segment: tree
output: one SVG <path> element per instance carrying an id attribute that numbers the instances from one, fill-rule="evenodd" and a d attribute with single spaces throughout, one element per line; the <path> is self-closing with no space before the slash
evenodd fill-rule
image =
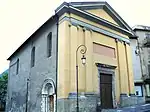
<path id="1" fill-rule="evenodd" d="M 6 101 L 7 88 L 8 78 L 8 72 L 4 72 L 0 78 L 0 103 L 4 105 L 5 105 Z"/>

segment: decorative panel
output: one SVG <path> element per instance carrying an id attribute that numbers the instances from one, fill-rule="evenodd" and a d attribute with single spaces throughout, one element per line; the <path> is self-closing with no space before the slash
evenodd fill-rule
<path id="1" fill-rule="evenodd" d="M 95 53 L 106 56 L 113 58 L 117 57 L 115 55 L 115 49 L 110 47 L 99 44 L 95 43 L 93 43 L 93 49 L 94 53 Z"/>

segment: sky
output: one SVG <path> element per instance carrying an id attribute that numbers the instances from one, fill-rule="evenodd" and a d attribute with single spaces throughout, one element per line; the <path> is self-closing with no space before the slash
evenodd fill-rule
<path id="1" fill-rule="evenodd" d="M 24 41 L 40 26 L 53 15 L 55 14 L 54 11 L 64 0 L 4 0 L 0 0 L 0 74 L 4 71 L 9 68 L 9 61 L 7 61 L 7 59 Z M 106 1 L 110 4 L 117 13 L 128 23 L 131 28 L 135 25 L 143 25 L 150 26 L 150 13 L 149 15 L 150 6 L 149 8 L 150 0 L 104 0 Z M 71 2 L 92 1 L 94 0 L 65 0 L 67 2 Z"/>

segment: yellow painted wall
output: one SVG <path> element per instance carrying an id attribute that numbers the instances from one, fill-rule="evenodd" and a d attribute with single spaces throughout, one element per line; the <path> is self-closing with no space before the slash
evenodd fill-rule
<path id="1" fill-rule="evenodd" d="M 78 26 L 75 26 L 71 24 L 67 21 L 62 21 L 59 23 L 58 52 L 58 98 L 67 98 L 69 93 L 72 92 L 76 92 L 76 50 L 78 46 L 82 44 L 86 45 L 87 49 L 86 56 L 86 66 L 82 65 L 81 60 L 82 55 L 78 52 L 79 74 L 79 92 L 95 92 L 97 93 L 99 88 L 98 81 L 98 71 L 97 67 L 94 63 L 101 63 L 110 65 L 117 66 L 115 74 L 115 80 L 116 80 L 115 84 L 116 96 L 118 102 L 120 93 L 134 93 L 133 77 L 131 59 L 130 46 L 127 44 L 122 43 L 124 42 L 116 42 L 115 39 L 93 31 L 91 30 L 87 30 L 82 27 Z M 116 57 L 117 58 L 112 58 L 102 55 L 97 54 L 93 52 L 93 42 L 111 47 L 115 49 Z M 77 16 L 73 14 L 66 14 L 64 15 L 69 17 L 69 16 L 80 20 L 104 29 L 119 34 L 117 35 L 124 36 L 125 38 L 129 38 L 127 36 L 120 33 L 112 30 L 103 26 L 87 20 Z M 61 18 L 65 16 L 63 15 L 63 16 Z"/>
<path id="2" fill-rule="evenodd" d="M 60 17 L 60 21 L 63 17 L 67 16 L 65 17 L 72 17 L 79 20 L 89 24 L 103 29 L 113 33 L 117 34 L 126 38 L 128 38 L 128 36 L 116 31 L 109 28 L 96 23 L 88 20 L 79 16 L 78 16 L 74 14 L 70 14 L 70 15 L 66 13 Z"/>
<path id="3" fill-rule="evenodd" d="M 86 11 L 99 17 L 104 19 L 117 25 L 119 25 L 115 22 L 117 21 L 114 21 L 110 15 L 105 11 L 102 9 L 94 9 L 92 10 L 86 10 Z"/>

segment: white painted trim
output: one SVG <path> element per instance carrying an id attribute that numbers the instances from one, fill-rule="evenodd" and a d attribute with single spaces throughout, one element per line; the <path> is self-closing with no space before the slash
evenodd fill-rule
<path id="1" fill-rule="evenodd" d="M 47 84 L 51 84 L 53 89 L 53 92 L 50 94 L 55 94 L 55 87 L 53 79 L 46 79 L 43 84 L 42 89 L 42 94 L 45 94 L 45 87 Z"/>
<path id="2" fill-rule="evenodd" d="M 47 99 L 49 95 L 53 95 L 54 97 L 54 112 L 56 112 L 56 99 L 55 86 L 53 79 L 46 79 L 43 84 L 41 92 L 42 97 L 41 95 L 42 99 L 41 104 L 41 112 L 49 112 L 48 107 L 49 109 L 49 105 L 46 104 L 48 104 L 47 100 L 49 99 Z M 46 84 L 50 84 L 52 87 L 52 92 L 48 94 L 48 92 L 46 92 L 45 87 L 48 85 Z"/>
<path id="3" fill-rule="evenodd" d="M 59 9 L 55 11 L 57 12 L 54 13 L 57 13 L 63 9 L 64 7 L 68 8 L 68 6 L 64 5 Z"/>
<path id="4" fill-rule="evenodd" d="M 101 6 L 102 5 L 102 6 L 106 4 L 102 3 L 104 4 L 93 4 L 92 3 L 88 5 L 77 5 L 71 4 L 72 6 L 79 7 L 83 7 L 88 6 L 86 7 L 91 6 Z"/>

